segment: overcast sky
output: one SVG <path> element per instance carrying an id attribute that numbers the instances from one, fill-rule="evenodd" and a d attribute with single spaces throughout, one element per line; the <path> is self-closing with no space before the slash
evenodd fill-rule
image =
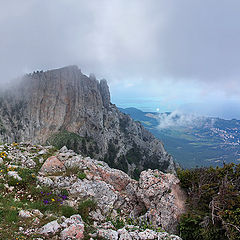
<path id="1" fill-rule="evenodd" d="M 81 68 L 83 73 L 95 73 L 97 78 L 106 78 L 110 84 L 113 102 L 122 107 L 127 106 L 134 106 L 146 110 L 172 111 L 178 109 L 196 112 L 202 114 L 223 116 L 227 118 L 240 117 L 240 0 L 89 0 L 0 0 L 0 82 L 6 82 L 22 74 L 36 70 L 45 70 L 75 64 Z"/>

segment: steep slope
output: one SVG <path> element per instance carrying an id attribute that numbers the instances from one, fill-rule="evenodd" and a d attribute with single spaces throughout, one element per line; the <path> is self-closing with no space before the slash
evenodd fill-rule
<path id="1" fill-rule="evenodd" d="M 42 72 L 36 72 L 24 76 L 22 80 L 12 88 L 1 94 L 0 109 L 0 141 L 4 142 L 21 141 L 30 141 L 34 143 L 49 143 L 59 146 L 66 145 L 76 151 L 95 158 L 104 160 L 111 166 L 121 169 L 130 174 L 137 177 L 141 170 L 149 168 L 157 168 L 163 171 L 174 171 L 175 165 L 172 158 L 165 150 L 162 143 L 158 140 L 139 123 L 134 121 L 127 115 L 120 112 L 115 105 L 111 104 L 109 89 L 106 80 L 99 81 L 92 75 L 89 77 L 81 73 L 77 66 L 69 66 L 64 68 Z"/>

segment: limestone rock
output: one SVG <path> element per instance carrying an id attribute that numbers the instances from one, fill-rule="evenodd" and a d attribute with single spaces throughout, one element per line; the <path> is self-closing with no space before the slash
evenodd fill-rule
<path id="1" fill-rule="evenodd" d="M 36 216 L 40 218 L 43 218 L 44 215 L 37 209 L 34 209 L 30 212 L 35 216 Z"/>
<path id="2" fill-rule="evenodd" d="M 146 171 L 143 171 L 140 176 L 139 185 L 136 194 L 138 199 L 143 202 L 147 210 L 146 215 L 154 225 L 161 227 L 167 231 L 171 232 L 175 232 L 180 215 L 184 212 L 185 208 L 185 196 L 184 191 L 180 189 L 178 185 L 179 181 L 173 174 L 165 174 L 157 170 L 150 170 Z"/>
<path id="3" fill-rule="evenodd" d="M 40 234 L 48 235 L 49 234 L 56 234 L 61 228 L 61 227 L 58 223 L 56 219 L 55 221 L 51 221 L 53 222 L 48 223 L 41 228 L 39 232 L 40 232 Z"/>
<path id="4" fill-rule="evenodd" d="M 8 171 L 8 176 L 13 177 L 13 178 L 18 180 L 21 181 L 22 179 L 18 174 L 16 171 Z"/>
<path id="5" fill-rule="evenodd" d="M 40 172 L 45 173 L 52 173 L 54 172 L 65 171 L 66 169 L 64 165 L 57 157 L 53 156 L 51 157 L 50 157 L 45 161 L 40 170 Z"/>
<path id="6" fill-rule="evenodd" d="M 61 225 L 62 226 L 66 228 L 60 233 L 60 236 L 61 240 L 74 239 L 79 239 L 79 240 L 84 238 L 84 224 L 80 215 L 74 215 L 64 221 Z"/>
<path id="7" fill-rule="evenodd" d="M 22 218 L 29 218 L 33 216 L 29 211 L 25 210 L 20 210 L 19 212 L 19 216 Z"/>
<path id="8" fill-rule="evenodd" d="M 50 187 L 54 185 L 54 182 L 48 177 L 44 177 L 38 176 L 37 179 L 38 182 L 43 185 Z"/>
<path id="9" fill-rule="evenodd" d="M 99 229 L 98 232 L 98 236 L 104 238 L 111 240 L 116 240 L 120 239 L 118 237 L 118 232 L 114 230 L 108 229 Z"/>
<path id="10" fill-rule="evenodd" d="M 83 199 L 92 198 L 97 202 L 99 206 L 105 213 L 109 212 L 110 209 L 112 209 L 114 204 L 117 199 L 117 195 L 114 191 L 114 188 L 110 185 L 102 181 L 91 181 L 87 180 L 81 181 L 83 180 L 79 180 L 71 186 L 70 191 L 71 194 L 76 195 L 82 198 Z"/>
<path id="11" fill-rule="evenodd" d="M 68 240 L 73 239 L 80 240 L 84 238 L 84 226 L 83 224 L 79 224 L 75 225 L 76 224 L 73 224 L 71 225 L 67 228 L 63 230 L 60 234 L 60 239 L 63 240 Z"/>
<path id="12" fill-rule="evenodd" d="M 119 240 L 132 240 L 132 238 L 128 231 L 124 228 L 123 229 L 119 229 L 118 232 L 119 236 L 120 234 Z"/>

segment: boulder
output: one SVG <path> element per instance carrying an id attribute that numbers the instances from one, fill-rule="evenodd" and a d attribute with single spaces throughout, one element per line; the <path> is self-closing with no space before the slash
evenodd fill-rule
<path id="1" fill-rule="evenodd" d="M 19 216 L 22 218 L 29 218 L 33 216 L 29 211 L 25 210 L 20 210 L 19 212 Z"/>
<path id="2" fill-rule="evenodd" d="M 22 179 L 18 174 L 16 171 L 8 171 L 8 176 L 12 177 L 17 180 L 21 181 Z"/>
<path id="3" fill-rule="evenodd" d="M 56 156 L 51 156 L 53 157 L 50 157 L 45 161 L 40 170 L 41 173 L 48 173 L 61 172 L 66 170 L 65 166 L 64 165 Z"/>
<path id="4" fill-rule="evenodd" d="M 61 228 L 61 227 L 57 221 L 57 220 L 50 222 L 45 225 L 40 229 L 39 233 L 42 234 L 47 235 L 52 234 L 56 234 Z"/>

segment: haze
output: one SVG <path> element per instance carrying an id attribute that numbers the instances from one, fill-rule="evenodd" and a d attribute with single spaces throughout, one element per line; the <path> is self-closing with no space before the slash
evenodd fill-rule
<path id="1" fill-rule="evenodd" d="M 106 78 L 111 88 L 112 102 L 121 107 L 136 107 L 148 111 L 153 111 L 157 109 L 161 112 L 179 110 L 204 115 L 228 118 L 240 118 L 239 106 L 240 102 L 240 45 L 240 0 L 174 0 L 170 1 L 156 0 L 57 0 L 10 0 L 6 1 L 0 0 L 0 66 L 1 73 L 0 82 L 4 85 L 22 74 L 36 70 L 45 70 L 75 64 L 81 68 L 83 73 L 88 74 L 92 72 L 99 78 Z"/>

